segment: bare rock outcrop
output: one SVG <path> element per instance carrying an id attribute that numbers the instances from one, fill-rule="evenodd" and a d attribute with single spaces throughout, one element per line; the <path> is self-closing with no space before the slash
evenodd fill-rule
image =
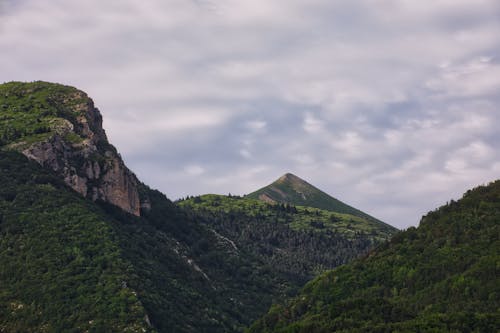
<path id="1" fill-rule="evenodd" d="M 125 165 L 121 157 L 116 150 L 108 141 L 102 125 L 102 116 L 89 97 L 81 91 L 76 91 L 59 101 L 68 112 L 70 116 L 65 118 L 56 118 L 51 123 L 51 130 L 53 134 L 48 139 L 25 146 L 21 150 L 24 155 L 51 169 L 60 174 L 66 183 L 82 195 L 95 201 L 102 200 L 115 205 L 132 214 L 139 216 L 141 205 L 138 189 L 139 182 L 136 177 Z"/>

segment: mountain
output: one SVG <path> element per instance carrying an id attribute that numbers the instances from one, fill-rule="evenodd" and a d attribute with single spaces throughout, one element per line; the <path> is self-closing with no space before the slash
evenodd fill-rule
<path id="1" fill-rule="evenodd" d="M 262 259 L 271 270 L 283 275 L 290 283 L 290 289 L 294 294 L 306 282 L 322 272 L 350 261 L 366 253 L 374 247 L 386 241 L 397 231 L 393 228 L 359 217 L 347 214 L 342 214 L 320 209 L 300 206 L 296 207 L 286 204 L 273 204 L 245 197 L 208 194 L 189 198 L 177 204 L 191 213 L 200 221 L 228 240 L 236 248 L 242 249 Z"/>
<path id="2" fill-rule="evenodd" d="M 55 171 L 71 187 L 80 194 L 93 200 L 102 200 L 113 204 L 135 215 L 139 215 L 141 202 L 139 198 L 137 178 L 125 165 L 115 148 L 109 143 L 102 127 L 102 116 L 90 98 L 83 92 L 71 87 L 43 82 L 23 83 L 11 82 L 0 85 L 1 110 L 0 127 L 0 146 L 21 152 L 26 156 Z"/>
<path id="3" fill-rule="evenodd" d="M 161 194 L 144 186 L 139 189 L 150 197 L 150 209 L 141 211 L 141 217 L 130 214 L 111 204 L 104 202 L 95 203 L 84 198 L 61 180 L 58 175 L 17 152 L 0 152 L 0 284 L 0 332 L 60 332 L 75 331 L 106 332 L 238 332 L 263 313 L 273 302 L 286 296 L 290 283 L 270 269 L 258 258 L 241 250 L 235 250 L 230 242 L 190 217 Z"/>
<path id="4" fill-rule="evenodd" d="M 490 184 L 466 192 L 461 200 L 453 201 L 423 217 L 418 228 L 412 227 L 395 235 L 390 242 L 381 246 L 364 258 L 323 274 L 306 285 L 299 295 L 284 305 L 273 306 L 268 314 L 254 324 L 248 332 L 477 332 L 498 332 L 500 328 L 500 286 L 497 266 L 500 261 L 500 179 Z"/>
<path id="5" fill-rule="evenodd" d="M 0 332 L 74 331 L 105 332 L 123 331 L 138 332 L 238 332 L 263 313 L 272 302 L 284 296 L 289 282 L 267 268 L 261 259 L 243 251 L 235 251 L 228 242 L 175 205 L 162 194 L 141 183 L 124 164 L 116 150 L 107 141 L 102 127 L 100 114 L 86 94 L 74 88 L 45 82 L 22 83 L 12 82 L 0 86 L 0 268 Z"/>
<path id="6" fill-rule="evenodd" d="M 247 195 L 248 198 L 260 200 L 271 203 L 286 203 L 297 206 L 302 206 L 313 207 L 325 210 L 352 215 L 380 223 L 384 223 L 379 220 L 334 198 L 305 181 L 291 173 L 287 173 L 269 185 Z"/>
<path id="7" fill-rule="evenodd" d="M 273 304 L 295 293 L 305 280 L 317 272 L 348 261 L 388 238 L 393 231 L 374 228 L 361 219 L 319 210 L 267 204 L 259 208 L 259 217 L 242 207 L 239 213 L 228 211 L 202 211 L 195 208 L 174 204 L 161 193 L 146 186 L 127 168 L 117 151 L 107 140 L 99 111 L 87 95 L 75 88 L 46 82 L 0 84 L 0 268 L 0 332 L 240 332 Z M 274 237 L 251 241 L 252 237 L 263 237 L 265 229 Z M 235 200 L 230 202 L 235 208 L 241 204 Z M 294 260 L 294 254 L 305 256 Z"/>

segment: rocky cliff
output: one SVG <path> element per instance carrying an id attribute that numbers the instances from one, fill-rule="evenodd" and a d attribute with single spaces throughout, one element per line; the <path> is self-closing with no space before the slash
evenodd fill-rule
<path id="1" fill-rule="evenodd" d="M 102 116 L 90 98 L 83 92 L 71 87 L 41 82 L 32 83 L 11 83 L 3 85 L 0 94 L 4 103 L 2 107 L 3 122 L 0 119 L 2 138 L 5 148 L 21 151 L 24 155 L 57 172 L 69 186 L 86 197 L 111 203 L 134 215 L 140 215 L 141 204 L 138 191 L 139 182 L 136 177 L 125 165 L 117 151 L 108 141 L 102 125 Z M 26 118 L 33 119 L 30 124 L 21 129 L 16 128 L 14 120 L 22 116 L 25 124 Z"/>

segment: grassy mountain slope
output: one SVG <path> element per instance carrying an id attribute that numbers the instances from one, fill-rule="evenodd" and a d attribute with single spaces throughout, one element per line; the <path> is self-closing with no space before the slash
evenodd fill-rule
<path id="1" fill-rule="evenodd" d="M 452 202 L 425 216 L 418 228 L 411 228 L 394 236 L 392 240 L 367 257 L 324 274 L 306 285 L 299 296 L 284 306 L 274 306 L 266 316 L 254 324 L 249 332 L 460 332 L 494 332 L 500 330 L 500 281 L 498 273 L 500 258 L 500 180 L 486 186 L 482 186 L 467 192 L 461 200 Z"/>
<path id="2" fill-rule="evenodd" d="M 392 228 L 359 217 L 322 210 L 315 208 L 285 205 L 273 205 L 257 200 L 233 196 L 211 195 L 205 195 L 184 200 L 178 203 L 182 208 L 193 212 L 195 216 L 204 218 L 201 222 L 212 228 L 236 248 L 241 248 L 263 259 L 271 270 L 285 275 L 292 284 L 294 290 L 319 273 L 347 262 L 365 253 L 377 244 L 387 240 L 394 233 Z"/>
<path id="3" fill-rule="evenodd" d="M 293 174 L 287 173 L 271 184 L 247 195 L 246 198 L 257 199 L 268 202 L 288 203 L 297 206 L 302 206 L 313 207 L 325 210 L 356 216 L 379 223 L 384 223 L 379 220 L 334 198 Z"/>
<path id="4" fill-rule="evenodd" d="M 79 115 L 74 113 L 71 107 L 79 104 L 85 101 L 83 97 L 78 99 L 72 99 L 67 97 L 80 93 L 77 89 L 72 87 L 44 82 L 25 83 L 15 82 L 0 84 L 0 146 L 5 145 L 17 146 L 18 145 L 26 146 L 34 142 L 43 141 L 55 133 L 60 132 L 66 126 L 67 122 L 76 123 L 75 118 Z M 75 142 L 82 141 L 82 138 L 77 135 L 73 132 L 67 132 L 68 140 Z"/>

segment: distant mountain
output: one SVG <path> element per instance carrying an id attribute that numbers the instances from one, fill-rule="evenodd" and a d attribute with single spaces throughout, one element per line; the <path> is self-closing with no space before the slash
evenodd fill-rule
<path id="1" fill-rule="evenodd" d="M 500 259 L 500 179 L 493 183 L 468 191 L 459 202 L 453 201 L 423 217 L 418 228 L 412 227 L 395 235 L 390 242 L 383 245 L 366 257 L 323 274 L 306 285 L 299 295 L 284 305 L 273 306 L 267 315 L 252 326 L 249 333 L 294 332 L 484 332 L 498 332 L 500 328 L 500 281 L 498 271 Z"/>
<path id="2" fill-rule="evenodd" d="M 373 221 L 383 223 L 383 222 L 371 216 L 336 199 L 302 179 L 290 173 L 286 173 L 271 184 L 247 195 L 245 197 L 272 203 L 286 203 L 297 206 L 303 206 L 312 207 L 335 212 L 349 214 Z"/>

